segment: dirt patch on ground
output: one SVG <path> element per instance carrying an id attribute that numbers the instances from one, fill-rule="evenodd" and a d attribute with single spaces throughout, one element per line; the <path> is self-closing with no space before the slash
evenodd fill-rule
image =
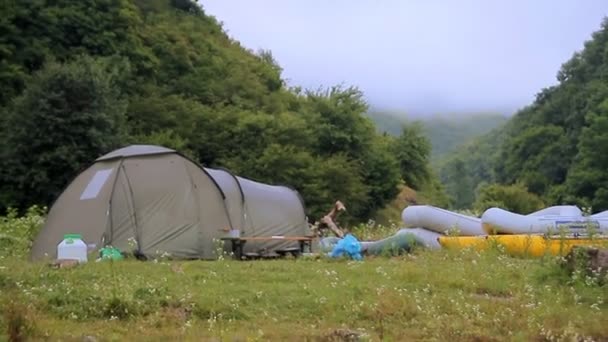
<path id="1" fill-rule="evenodd" d="M 331 331 L 322 338 L 321 341 L 330 342 L 354 342 L 362 340 L 363 334 L 357 330 L 347 329 L 336 329 Z"/>

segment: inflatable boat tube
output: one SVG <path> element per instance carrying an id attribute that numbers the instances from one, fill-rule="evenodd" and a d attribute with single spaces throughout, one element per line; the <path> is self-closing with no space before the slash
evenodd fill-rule
<path id="1" fill-rule="evenodd" d="M 361 253 L 368 255 L 398 255 L 411 250 L 412 246 L 416 244 L 416 236 L 408 233 L 398 233 L 384 239 L 376 241 L 360 241 L 361 247 Z M 318 246 L 321 253 L 328 253 L 332 252 L 335 246 L 340 240 L 340 238 L 334 237 L 328 237 L 321 239 Z"/>
<path id="2" fill-rule="evenodd" d="M 608 210 L 605 211 L 591 215 L 590 217 L 593 218 L 604 218 L 608 219 Z"/>
<path id="3" fill-rule="evenodd" d="M 327 237 L 320 239 L 320 240 L 318 244 L 318 250 L 322 253 L 327 253 L 331 252 L 340 239 L 341 238 L 335 237 Z"/>
<path id="4" fill-rule="evenodd" d="M 608 210 L 589 216 L 590 219 L 598 222 L 600 231 L 606 234 L 608 234 Z"/>
<path id="5" fill-rule="evenodd" d="M 362 252 L 367 255 L 388 255 L 386 256 L 399 255 L 409 252 L 416 243 L 416 238 L 413 234 L 405 233 L 398 233 L 381 240 L 375 241 L 361 242 Z"/>
<path id="6" fill-rule="evenodd" d="M 484 250 L 493 246 L 502 245 L 508 254 L 515 256 L 529 256 L 538 257 L 546 255 L 561 256 L 568 254 L 573 247 L 578 245 L 583 246 L 591 246 L 604 247 L 608 246 L 608 236 L 604 236 L 591 239 L 587 238 L 563 237 L 565 238 L 552 237 L 548 237 L 541 235 L 490 235 L 492 236 L 468 237 L 454 237 L 444 236 L 439 238 L 439 242 L 445 249 L 454 249 L 473 248 L 477 250 Z"/>
<path id="7" fill-rule="evenodd" d="M 583 214 L 581 210 L 576 206 L 568 206 L 565 205 L 561 206 L 554 206 L 543 209 L 532 213 L 526 216 L 544 216 L 548 215 L 561 216 L 582 216 Z"/>
<path id="8" fill-rule="evenodd" d="M 482 229 L 481 220 L 475 217 L 459 214 L 432 206 L 420 205 L 418 206 L 409 206 L 404 209 L 402 213 L 402 219 L 406 227 L 414 228 L 419 227 L 439 233 L 445 234 L 456 229 L 461 236 L 467 236 L 486 235 L 485 231 Z"/>
<path id="9" fill-rule="evenodd" d="M 440 249 L 441 247 L 438 241 L 438 238 L 444 235 L 422 228 L 403 228 L 398 231 L 397 234 L 411 234 L 416 244 L 423 247 L 431 249 Z"/>
<path id="10" fill-rule="evenodd" d="M 553 211 L 549 208 L 527 215 L 522 215 L 514 213 L 498 208 L 490 208 L 484 212 L 481 219 L 483 229 L 486 234 L 525 234 L 548 233 L 559 234 L 564 232 L 569 233 L 577 233 L 581 235 L 587 234 L 591 228 L 598 233 L 607 231 L 608 225 L 608 216 L 603 216 L 604 214 L 597 216 L 584 217 L 575 210 L 570 209 L 559 211 Z"/>

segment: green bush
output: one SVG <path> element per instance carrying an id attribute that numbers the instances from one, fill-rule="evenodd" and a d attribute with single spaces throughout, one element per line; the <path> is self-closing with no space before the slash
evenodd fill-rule
<path id="1" fill-rule="evenodd" d="M 492 207 L 499 207 L 499 208 L 521 214 L 527 214 L 543 208 L 544 204 L 540 197 L 534 194 L 530 193 L 526 187 L 520 184 L 507 185 L 493 184 L 489 184 L 480 187 L 474 205 L 475 210 L 482 212 Z"/>
<path id="2" fill-rule="evenodd" d="M 29 208 L 24 216 L 19 216 L 17 210 L 13 209 L 9 209 L 6 216 L 0 217 L 0 259 L 11 257 L 16 257 L 21 258 L 28 255 L 35 237 L 43 224 L 47 208 L 45 207 L 33 206 Z"/>

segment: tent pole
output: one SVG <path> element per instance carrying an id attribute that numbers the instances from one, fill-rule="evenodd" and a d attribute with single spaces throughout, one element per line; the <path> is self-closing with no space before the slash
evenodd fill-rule
<path id="1" fill-rule="evenodd" d="M 201 206 L 200 199 L 198 195 L 198 191 L 194 191 L 196 187 L 193 180 L 192 176 L 187 167 L 186 159 L 182 159 L 184 168 L 187 174 L 190 181 L 192 192 L 193 190 L 195 200 L 196 204 L 196 209 L 197 221 L 199 230 L 198 234 L 199 244 L 198 242 L 199 248 L 199 253 L 201 257 L 204 253 L 203 242 L 202 244 L 203 239 L 201 237 L 203 228 L 201 223 L 200 210 Z"/>
<path id="2" fill-rule="evenodd" d="M 135 226 L 135 237 L 137 245 L 137 252 L 141 257 L 141 241 L 139 227 L 134 199 L 134 195 L 127 172 L 123 164 L 121 167 L 125 175 L 125 177 L 127 181 L 127 187 L 128 185 L 131 200 L 132 212 L 134 220 Z"/>
<path id="3" fill-rule="evenodd" d="M 105 234 L 110 238 L 106 240 L 108 241 L 113 241 L 113 232 L 114 226 L 113 228 L 112 209 L 112 200 L 114 195 L 115 189 L 116 184 L 121 171 L 122 164 L 124 159 L 122 158 L 121 158 L 118 164 L 118 166 L 116 170 L 116 173 L 112 186 L 108 202 L 107 219 L 106 228 L 108 225 L 108 221 L 109 223 L 109 230 L 106 230 Z"/>
<path id="4" fill-rule="evenodd" d="M 245 204 L 245 196 L 241 185 L 238 179 L 232 172 L 227 169 L 223 168 L 219 169 L 227 173 L 231 176 L 237 185 L 241 196 L 242 218 L 241 216 L 242 221 L 241 224 L 243 224 L 237 228 L 244 232 L 247 230 L 245 229 L 247 222 L 247 216 Z"/>

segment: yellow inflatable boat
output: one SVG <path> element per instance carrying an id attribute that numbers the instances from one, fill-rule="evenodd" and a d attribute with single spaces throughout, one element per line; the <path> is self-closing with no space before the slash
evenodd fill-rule
<path id="1" fill-rule="evenodd" d="M 508 254 L 512 255 L 540 257 L 546 255 L 563 256 L 569 253 L 573 246 L 580 245 L 589 246 L 608 247 L 608 236 L 599 236 L 591 238 L 585 236 L 581 237 L 568 236 L 564 237 L 558 236 L 553 236 L 521 234 L 522 235 L 499 235 L 477 236 L 442 236 L 437 239 L 443 248 L 474 248 L 478 250 L 483 250 L 495 246 L 502 246 Z"/>

